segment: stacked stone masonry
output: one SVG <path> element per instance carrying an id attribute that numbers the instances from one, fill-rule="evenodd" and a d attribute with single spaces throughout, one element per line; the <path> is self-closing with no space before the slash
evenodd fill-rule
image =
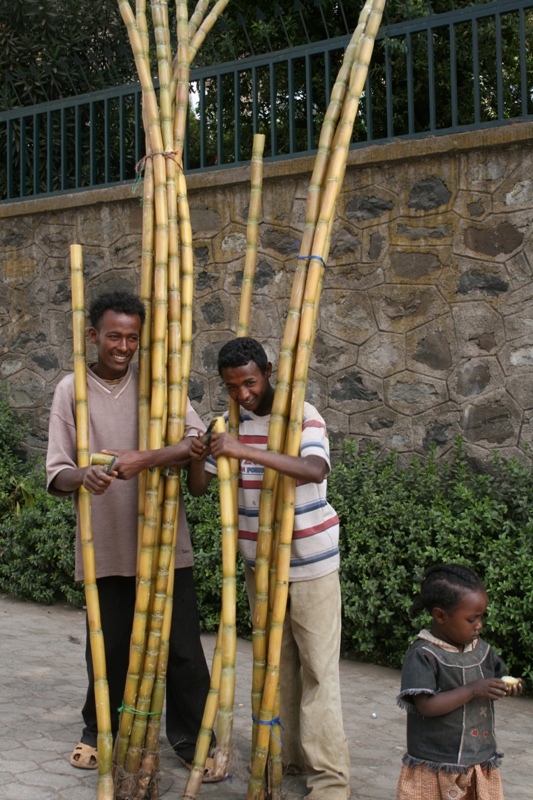
<path id="1" fill-rule="evenodd" d="M 524 449 L 533 439 L 533 257 L 532 241 L 533 187 L 532 123 L 522 123 L 476 136 L 462 135 L 358 150 L 352 153 L 341 193 L 325 278 L 307 395 L 325 417 L 335 447 L 348 437 L 404 453 L 426 453 L 434 441 L 440 455 L 448 452 L 456 435 L 463 435 L 473 456 L 485 460 L 493 449 L 524 459 Z M 35 449 L 45 447 L 49 405 L 58 379 L 72 367 L 70 308 L 69 244 L 83 244 L 88 299 L 104 289 L 138 288 L 141 241 L 141 205 L 129 187 L 122 187 L 122 194 L 99 192 L 95 202 L 81 204 L 79 197 L 0 208 L 0 381 L 6 385 L 11 405 L 30 422 Z M 206 419 L 225 408 L 226 398 L 216 371 L 217 350 L 236 330 L 245 249 L 249 186 L 247 169 L 196 177 L 189 186 L 195 257 L 194 355 L 190 387 L 191 401 Z M 263 341 L 275 366 L 303 229 L 310 161 L 304 159 L 271 167 L 265 179 L 250 334 Z"/>

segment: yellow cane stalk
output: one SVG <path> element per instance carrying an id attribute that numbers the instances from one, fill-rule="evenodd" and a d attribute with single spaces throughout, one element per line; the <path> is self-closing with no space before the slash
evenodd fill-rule
<path id="1" fill-rule="evenodd" d="M 141 273 L 141 287 L 140 296 L 145 309 L 145 321 L 141 330 L 139 348 L 139 402 L 138 406 L 139 422 L 139 450 L 148 450 L 149 423 L 150 413 L 150 387 L 151 381 L 150 350 L 152 319 L 152 306 L 151 291 L 153 276 L 154 216 L 153 203 L 153 170 L 151 158 L 146 158 L 144 166 L 142 230 Z M 146 473 L 144 469 L 138 476 L 138 558 L 140 548 L 144 523 L 144 511 L 146 480 Z M 147 154 L 151 152 L 149 138 L 146 137 Z"/>
<path id="2" fill-rule="evenodd" d="M 166 403 L 167 283 L 168 245 L 168 210 L 166 186 L 166 159 L 161 149 L 162 144 L 161 129 L 158 118 L 148 115 L 149 134 L 153 153 L 155 227 L 154 260 L 153 319 L 151 361 L 151 374 L 152 382 L 149 436 L 149 449 L 160 449 L 163 443 L 163 421 Z M 125 765 L 134 714 L 128 709 L 135 707 L 144 647 L 151 593 L 154 546 L 158 540 L 157 522 L 158 518 L 160 469 L 155 469 L 148 474 L 145 493 L 145 515 L 139 561 L 138 582 L 129 666 L 124 698 L 124 708 L 121 717 L 117 759 L 119 765 Z M 143 96 L 151 96 L 143 85 Z M 129 27 L 130 41 L 135 40 Z M 143 78 L 138 64 L 139 75 L 143 84 Z"/>
<path id="3" fill-rule="evenodd" d="M 207 35 L 225 8 L 228 4 L 229 0 L 218 0 L 214 6 L 204 19 L 191 39 L 189 47 L 189 62 L 191 64 L 197 52 L 200 48 Z"/>
<path id="4" fill-rule="evenodd" d="M 202 21 L 204 17 L 206 11 L 209 4 L 209 0 L 198 0 L 196 7 L 193 13 L 190 18 L 188 27 L 189 31 L 189 38 L 193 37 Z"/>
<path id="5" fill-rule="evenodd" d="M 242 284 L 237 337 L 248 336 L 249 332 L 252 291 L 256 267 L 258 242 L 258 225 L 261 211 L 263 171 L 263 157 L 265 138 L 264 134 L 254 134 L 251 167 L 251 190 L 247 224 L 247 245 Z"/>
<path id="6" fill-rule="evenodd" d="M 167 585 L 167 594 L 161 633 L 161 641 L 155 681 L 152 695 L 151 714 L 148 718 L 146 736 L 140 772 L 138 773 L 136 793 L 133 800 L 143 800 L 147 790 L 157 788 L 154 778 L 158 772 L 159 756 L 160 712 L 164 705 L 169 648 L 169 642 L 172 617 L 173 595 L 175 572 L 175 550 L 177 534 L 177 524 L 175 526 Z"/>
<path id="7" fill-rule="evenodd" d="M 193 288 L 193 257 L 192 230 L 185 177 L 182 171 L 178 175 L 178 213 L 180 236 L 181 293 L 181 367 L 182 375 L 181 416 L 180 421 L 181 429 L 184 430 L 187 398 L 187 391 L 190 372 L 192 345 Z"/>
<path id="8" fill-rule="evenodd" d="M 139 769 L 149 715 L 160 717 L 163 708 L 153 708 L 152 695 L 158 664 L 163 622 L 167 598 L 167 586 L 169 579 L 170 564 L 174 562 L 173 544 L 179 486 L 179 477 L 175 480 L 170 488 L 167 480 L 159 554 L 158 570 L 149 620 L 149 630 L 145 652 L 142 677 L 140 682 L 133 724 L 125 766 L 126 772 L 135 775 Z M 148 772 L 148 764 L 153 764 L 154 753 L 147 750 L 144 771 Z M 169 496 L 172 491 L 174 498 Z"/>
<path id="9" fill-rule="evenodd" d="M 263 157 L 265 138 L 264 134 L 255 134 L 253 140 L 251 167 L 251 192 L 247 225 L 247 246 L 241 292 L 237 337 L 249 336 L 249 330 L 253 282 L 255 275 L 257 260 L 258 234 L 258 224 L 261 211 L 263 175 Z M 240 410 L 238 402 L 229 398 L 228 432 L 238 440 L 240 419 Z M 236 517 L 238 518 L 238 493 L 239 463 L 237 459 L 230 459 L 232 482 L 232 490 L 234 501 Z"/>
<path id="10" fill-rule="evenodd" d="M 367 0 L 344 56 L 342 65 L 333 87 L 329 104 L 319 138 L 318 152 L 309 186 L 306 208 L 306 220 L 298 262 L 292 288 L 289 310 L 280 351 L 275 395 L 272 413 L 274 424 L 269 432 L 269 448 L 279 452 L 282 448 L 284 421 L 288 418 L 295 348 L 298 336 L 301 308 L 308 266 L 305 257 L 311 254 L 313 239 L 319 214 L 320 200 L 333 140 L 338 120 L 340 116 L 353 63 L 361 46 L 373 0 Z"/>
<path id="11" fill-rule="evenodd" d="M 143 800 L 148 789 L 153 793 L 157 788 L 157 778 L 159 759 L 159 739 L 161 715 L 164 701 L 168 660 L 170 631 L 172 620 L 173 594 L 175 573 L 175 550 L 177 534 L 177 524 L 174 533 L 167 585 L 167 594 L 161 633 L 161 641 L 157 669 L 152 697 L 151 713 L 148 719 L 146 737 L 141 768 L 138 774 L 136 791 L 133 800 Z"/>
<path id="12" fill-rule="evenodd" d="M 143 673 L 137 704 L 137 710 L 126 763 L 126 772 L 136 773 L 140 766 L 140 750 L 146 734 L 147 739 L 143 753 L 139 790 L 150 782 L 153 775 L 157 756 L 156 747 L 163 704 L 172 608 L 172 596 L 168 591 L 168 584 L 173 585 L 177 513 L 180 485 L 179 475 L 173 470 L 167 470 L 162 511 L 161 535 L 155 591 L 150 614 L 150 626 Z M 181 410 L 181 341 L 179 275 L 179 258 L 171 258 L 169 252 L 168 277 L 168 406 L 166 445 L 175 445 L 183 438 L 183 428 Z M 153 696 L 153 686 L 157 680 L 158 692 Z M 164 488 L 160 481 L 160 491 Z M 165 655 L 161 658 L 161 648 Z"/>
<path id="13" fill-rule="evenodd" d="M 236 563 L 237 521 L 235 517 L 231 483 L 231 472 L 229 459 L 222 456 L 217 459 L 217 465 L 221 518 L 222 543 L 222 656 L 217 729 L 217 749 L 215 755 L 213 773 L 224 777 L 227 773 L 231 747 L 235 683 L 236 627 Z M 225 419 L 217 416 L 214 427 L 214 433 L 224 433 L 226 429 Z"/>
<path id="14" fill-rule="evenodd" d="M 112 740 L 109 692 L 106 674 L 105 652 L 96 579 L 95 557 L 92 533 L 90 493 L 82 486 L 78 489 L 78 509 L 81 534 L 86 602 L 94 677 L 94 686 L 98 733 L 97 738 L 99 777 L 97 791 L 98 800 L 113 800 L 112 760 Z M 73 324 L 73 340 L 76 410 L 76 431 L 78 468 L 89 467 L 89 431 L 85 344 L 85 321 L 82 250 L 81 245 L 70 245 Z"/>
<path id="15" fill-rule="evenodd" d="M 369 13 L 366 5 L 344 56 L 342 65 L 332 91 L 330 102 L 320 134 L 318 152 L 308 192 L 306 211 L 306 222 L 300 251 L 301 257 L 298 262 L 291 295 L 290 307 L 280 352 L 276 388 L 269 430 L 268 449 L 278 453 L 283 449 L 292 382 L 293 360 L 297 337 L 308 262 L 302 257 L 309 254 L 317 221 L 320 195 L 336 124 L 339 117 L 352 65 Z M 254 669 L 252 691 L 252 707 L 254 716 L 258 717 L 264 681 L 266 662 L 269 568 L 272 543 L 272 530 L 277 476 L 274 470 L 265 469 L 260 500 L 255 576 L 256 584 L 256 601 L 253 618 Z M 252 740 L 252 752 L 254 752 L 257 726 L 254 722 Z M 276 570 L 275 563 L 271 569 Z"/>
<path id="16" fill-rule="evenodd" d="M 333 142 L 334 152 L 328 163 L 327 179 L 312 245 L 310 262 L 303 299 L 293 380 L 290 419 L 285 450 L 286 454 L 299 456 L 306 381 L 323 272 L 324 256 L 328 247 L 334 210 L 344 173 L 347 153 L 359 100 L 366 76 L 375 37 L 380 24 L 384 0 L 374 0 L 370 13 L 365 9 L 366 23 L 360 45 L 357 49 L 357 60 L 351 72 L 349 89 L 344 101 L 342 116 Z M 279 676 L 279 659 L 283 621 L 285 614 L 289 582 L 290 552 L 294 519 L 295 480 L 286 476 L 283 482 L 283 508 L 277 565 L 276 592 L 273 607 L 268 650 L 268 664 L 259 719 L 265 724 L 259 726 L 248 795 L 249 800 L 258 800 L 261 793 L 264 770 L 268 753 L 270 730 Z"/>
<path id="17" fill-rule="evenodd" d="M 283 773 L 281 733 L 281 727 L 279 723 L 272 724 L 268 765 L 268 777 L 269 797 L 273 800 L 281 800 L 282 794 L 281 790 L 282 784 Z M 280 711 L 280 688 L 278 683 L 276 693 L 274 713 L 274 719 L 279 719 Z"/>
<path id="18" fill-rule="evenodd" d="M 223 621 L 221 620 L 219 625 L 214 653 L 212 662 L 210 688 L 205 706 L 200 730 L 197 741 L 192 768 L 181 800 L 194 800 L 197 796 L 203 780 L 205 766 L 208 755 L 219 702 L 219 695 L 222 666 L 222 641 Z"/>

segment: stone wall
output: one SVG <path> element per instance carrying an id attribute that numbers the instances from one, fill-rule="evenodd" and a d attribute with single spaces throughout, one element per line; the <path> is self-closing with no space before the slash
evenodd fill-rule
<path id="1" fill-rule="evenodd" d="M 335 445 L 348 436 L 405 453 L 424 453 L 434 441 L 440 453 L 446 453 L 456 435 L 463 434 L 474 457 L 485 458 L 494 447 L 509 455 L 518 455 L 533 438 L 533 291 L 531 228 L 533 193 L 531 140 L 533 123 L 521 123 L 485 131 L 370 147 L 352 152 L 341 194 L 325 280 L 307 397 L 324 414 Z M 11 403 L 32 424 L 34 446 L 42 449 L 46 440 L 47 413 L 56 381 L 71 367 L 69 244 L 83 244 L 88 298 L 104 288 L 139 288 L 141 206 L 130 186 L 121 188 L 0 207 L 0 380 L 6 384 Z M 227 402 L 215 368 L 218 349 L 235 332 L 244 259 L 246 219 L 249 196 L 248 168 L 190 176 L 189 186 L 194 235 L 196 288 L 193 368 L 189 394 L 201 414 L 207 419 Z M 262 340 L 275 364 L 304 222 L 306 191 L 312 162 L 308 158 L 266 165 L 257 275 L 250 333 Z"/>

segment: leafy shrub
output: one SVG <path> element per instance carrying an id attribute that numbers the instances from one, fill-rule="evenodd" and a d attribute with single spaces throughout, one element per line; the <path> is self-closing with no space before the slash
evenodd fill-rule
<path id="1" fill-rule="evenodd" d="M 74 580 L 74 566 L 76 521 L 73 505 L 70 500 L 59 500 L 48 495 L 45 489 L 44 471 L 41 467 L 28 482 L 26 492 L 31 493 L 32 501 L 20 507 L 18 512 L 7 514 L 0 520 L 0 585 L 3 591 L 28 599 L 44 603 L 64 601 L 77 606 L 84 604 L 84 594 L 82 585 Z"/>
<path id="2" fill-rule="evenodd" d="M 0 590 L 47 604 L 60 599 L 76 605 L 83 603 L 83 591 L 73 578 L 74 567 L 75 516 L 71 500 L 58 501 L 47 494 L 45 487 L 45 476 L 42 464 L 29 464 L 24 458 L 22 446 L 27 433 L 27 427 L 16 420 L 5 397 L 0 394 Z"/>
<path id="3" fill-rule="evenodd" d="M 533 684 L 533 667 L 530 656 L 533 646 L 533 473 L 513 458 L 506 462 L 495 453 L 490 471 L 478 472 L 470 466 L 459 438 L 450 462 L 437 462 L 433 451 L 425 461 L 413 459 L 407 468 L 401 469 L 395 452 L 379 459 L 372 449 L 358 453 L 353 442 L 345 444 L 342 460 L 332 471 L 329 483 L 331 502 L 338 512 L 341 523 L 341 579 L 344 615 L 343 632 L 345 648 L 359 658 L 399 667 L 408 644 L 421 626 L 421 621 L 410 620 L 408 612 L 414 595 L 419 591 L 418 578 L 428 566 L 441 562 L 457 562 L 470 566 L 485 580 L 490 603 L 486 617 L 484 635 L 502 654 L 510 671 L 528 678 Z"/>
<path id="4" fill-rule="evenodd" d="M 221 606 L 222 568 L 221 538 L 220 533 L 221 527 L 217 485 L 212 481 L 206 494 L 201 497 L 193 497 L 184 489 L 187 518 L 194 554 L 194 573 L 202 631 L 214 632 L 218 630 Z M 237 599 L 237 633 L 248 637 L 251 633 L 250 615 L 244 579 L 244 566 L 242 558 L 238 555 L 236 573 Z"/>
<path id="5" fill-rule="evenodd" d="M 425 460 L 415 458 L 402 468 L 395 452 L 379 458 L 372 448 L 360 453 L 353 442 L 346 442 L 340 462 L 334 466 L 329 479 L 329 497 L 341 520 L 341 582 L 343 597 L 343 633 L 345 650 L 360 659 L 399 667 L 408 644 L 425 620 L 411 621 L 408 613 L 423 570 L 434 563 L 452 561 L 469 565 L 485 579 L 490 602 L 483 636 L 501 652 L 511 673 L 526 677 L 533 686 L 533 666 L 530 659 L 533 645 L 533 471 L 513 458 L 505 462 L 496 452 L 489 470 L 476 470 L 469 462 L 459 438 L 450 461 L 437 461 L 433 450 Z M 0 590 L 41 602 L 63 600 L 78 605 L 83 603 L 83 589 L 74 580 L 75 517 L 72 502 L 47 495 L 43 465 L 28 465 L 20 450 L 27 431 L 16 420 L 0 394 Z M 205 497 L 193 498 L 185 492 L 185 502 L 195 557 L 194 570 L 202 629 L 214 632 L 218 629 L 222 580 L 219 506 L 216 487 L 213 483 Z M 242 636 L 251 634 L 242 560 L 237 561 L 237 629 Z"/>

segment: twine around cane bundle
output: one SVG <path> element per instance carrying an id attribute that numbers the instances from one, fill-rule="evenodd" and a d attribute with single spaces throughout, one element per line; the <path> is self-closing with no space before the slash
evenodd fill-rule
<path id="1" fill-rule="evenodd" d="M 157 155 L 162 155 L 166 158 L 171 158 L 176 164 L 181 171 L 183 171 L 183 166 L 181 161 L 177 157 L 180 151 L 178 150 L 171 151 L 156 151 L 152 153 L 147 154 L 140 159 L 137 163 L 135 167 L 135 171 L 138 176 L 144 171 L 147 160 L 152 158 Z"/>

